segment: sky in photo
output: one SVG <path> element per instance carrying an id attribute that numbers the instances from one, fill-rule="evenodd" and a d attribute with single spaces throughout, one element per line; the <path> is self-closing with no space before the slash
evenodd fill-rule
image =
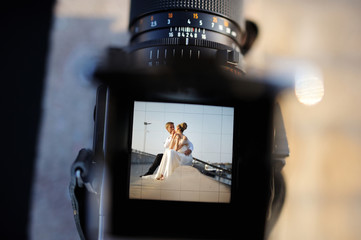
<path id="1" fill-rule="evenodd" d="M 203 105 L 171 103 L 147 102 L 142 102 L 136 101 L 134 107 L 133 129 L 132 136 L 132 149 L 142 151 L 153 154 L 164 153 L 164 143 L 169 134 L 165 128 L 166 122 L 174 122 L 176 128 L 178 123 L 186 122 L 188 126 L 184 133 L 194 145 L 193 157 L 197 158 L 203 161 L 211 163 L 232 163 L 232 157 L 233 133 L 234 109 L 231 107 L 224 107 Z"/>

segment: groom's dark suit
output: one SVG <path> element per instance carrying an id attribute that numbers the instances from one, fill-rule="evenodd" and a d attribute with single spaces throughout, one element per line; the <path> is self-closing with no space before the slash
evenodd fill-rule
<path id="1" fill-rule="evenodd" d="M 157 155 L 153 163 L 147 172 L 148 173 L 146 173 L 142 176 L 151 175 L 152 175 L 157 168 L 160 164 L 163 156 L 163 154 L 157 154 Z"/>

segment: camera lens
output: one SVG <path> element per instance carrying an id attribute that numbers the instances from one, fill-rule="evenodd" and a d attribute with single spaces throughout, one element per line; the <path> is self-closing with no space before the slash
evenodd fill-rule
<path id="1" fill-rule="evenodd" d="M 128 50 L 132 55 L 134 63 L 149 66 L 165 65 L 171 62 L 182 60 L 188 61 L 193 61 L 216 60 L 223 65 L 232 67 L 236 69 L 242 69 L 241 62 L 242 64 L 241 44 L 244 30 L 244 20 L 242 14 L 243 0 L 146 0 L 132 0 L 131 4 L 130 23 L 131 42 Z"/>

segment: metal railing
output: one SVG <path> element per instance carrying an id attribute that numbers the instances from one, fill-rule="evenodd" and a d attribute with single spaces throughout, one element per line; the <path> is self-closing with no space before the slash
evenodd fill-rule
<path id="1" fill-rule="evenodd" d="M 221 170 L 230 174 L 232 174 L 232 170 L 224 168 L 221 167 L 216 165 L 212 164 L 209 163 L 193 157 L 193 161 L 194 160 L 201 163 L 212 167 L 213 168 Z"/>

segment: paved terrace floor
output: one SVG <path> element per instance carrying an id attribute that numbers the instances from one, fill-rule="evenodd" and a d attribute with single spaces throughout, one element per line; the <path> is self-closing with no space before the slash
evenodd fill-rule
<path id="1" fill-rule="evenodd" d="M 144 165 L 136 164 L 132 166 L 132 174 L 130 186 L 130 198 L 135 199 L 167 200 L 181 201 L 220 202 L 230 202 L 230 186 L 224 184 L 202 174 L 196 169 L 190 166 L 181 166 L 175 169 L 172 175 L 163 180 L 155 180 L 152 176 L 140 177 L 142 170 L 144 174 Z"/>

